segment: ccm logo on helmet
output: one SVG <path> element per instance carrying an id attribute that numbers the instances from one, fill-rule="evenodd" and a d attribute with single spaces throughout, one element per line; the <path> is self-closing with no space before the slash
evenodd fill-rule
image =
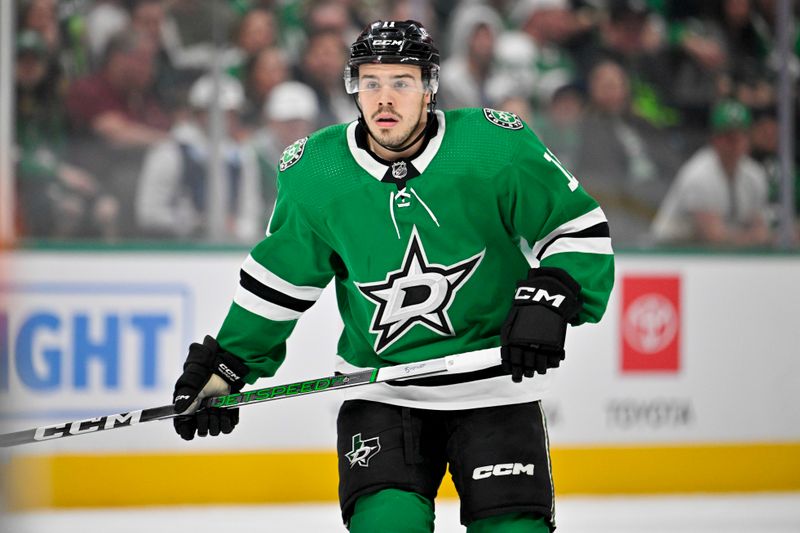
<path id="1" fill-rule="evenodd" d="M 528 464 L 524 465 L 520 463 L 504 463 L 506 464 L 489 465 L 475 468 L 471 477 L 475 480 L 485 479 L 493 476 L 524 475 L 534 476 L 534 464 Z"/>
<path id="2" fill-rule="evenodd" d="M 373 44 L 377 46 L 399 46 L 403 44 L 403 40 L 397 40 L 387 39 L 383 40 L 378 39 L 374 40 L 373 39 Z"/>
<path id="3" fill-rule="evenodd" d="M 557 294 L 551 296 L 545 289 L 538 289 L 534 287 L 527 287 L 523 286 L 518 288 L 515 294 L 515 300 L 530 300 L 538 302 L 542 302 L 543 300 L 554 307 L 559 307 L 565 299 L 565 296 Z"/>

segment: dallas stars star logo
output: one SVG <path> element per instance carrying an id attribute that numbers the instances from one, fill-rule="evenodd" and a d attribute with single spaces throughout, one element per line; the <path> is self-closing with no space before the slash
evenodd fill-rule
<path id="1" fill-rule="evenodd" d="M 522 129 L 524 126 L 522 122 L 516 114 L 509 112 L 496 110 L 489 108 L 483 108 L 485 118 L 497 126 L 507 129 L 515 130 Z"/>
<path id="2" fill-rule="evenodd" d="M 368 468 L 370 459 L 378 453 L 381 449 L 379 437 L 362 440 L 361 432 L 352 436 L 352 448 L 350 452 L 344 454 L 349 461 L 351 468 L 356 465 Z"/>
<path id="3" fill-rule="evenodd" d="M 483 258 L 485 250 L 469 258 L 450 266 L 429 263 L 417 231 L 414 226 L 400 269 L 388 273 L 382 282 L 356 284 L 365 297 L 377 304 L 369 331 L 378 335 L 374 345 L 376 353 L 380 353 L 400 338 L 415 324 L 419 324 L 443 336 L 451 336 L 455 333 L 447 312 L 457 292 L 471 276 Z"/>

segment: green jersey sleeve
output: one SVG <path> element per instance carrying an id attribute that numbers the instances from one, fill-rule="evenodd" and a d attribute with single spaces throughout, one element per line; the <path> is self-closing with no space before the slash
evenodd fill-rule
<path id="1" fill-rule="evenodd" d="M 513 132 L 520 137 L 514 157 L 500 174 L 500 199 L 502 216 L 513 237 L 524 239 L 536 264 L 564 269 L 582 286 L 583 309 L 572 323 L 598 322 L 604 313 L 614 281 L 614 263 L 607 219 L 597 202 L 581 187 L 579 182 L 539 140 L 527 127 L 523 131 Z"/>
<path id="2" fill-rule="evenodd" d="M 253 248 L 240 269 L 240 281 L 230 308 L 218 334 L 220 346 L 243 360 L 251 370 L 245 379 L 249 384 L 261 377 L 273 376 L 285 358 L 287 340 L 303 312 L 312 306 L 334 275 L 332 264 L 334 252 L 309 225 L 307 213 L 302 205 L 293 200 L 289 187 L 281 187 L 279 177 L 277 202 L 265 238 Z"/>

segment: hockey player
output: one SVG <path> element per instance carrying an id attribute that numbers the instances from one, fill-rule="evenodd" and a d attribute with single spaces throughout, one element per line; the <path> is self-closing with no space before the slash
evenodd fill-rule
<path id="1" fill-rule="evenodd" d="M 192 345 L 175 390 L 176 430 L 184 439 L 230 432 L 239 420 L 236 410 L 195 410 L 199 398 L 226 394 L 276 372 L 285 357 L 285 342 L 302 313 L 310 307 L 333 278 L 344 328 L 337 347 L 336 369 L 344 373 L 484 349 L 502 351 L 502 366 L 480 371 L 351 389 L 338 415 L 339 494 L 343 520 L 352 532 L 432 532 L 434 499 L 448 464 L 461 500 L 461 520 L 470 533 L 548 532 L 556 526 L 545 417 L 539 402 L 548 372 L 564 359 L 565 326 L 600 320 L 613 284 L 613 258 L 606 218 L 598 205 L 517 115 L 490 109 L 435 110 L 440 55 L 427 31 L 416 21 L 377 21 L 368 26 L 352 45 L 343 80 L 360 109 L 359 121 L 325 128 L 285 149 L 279 164 L 278 200 L 264 240 L 255 246 L 243 264 L 235 298 L 217 336 Z"/>

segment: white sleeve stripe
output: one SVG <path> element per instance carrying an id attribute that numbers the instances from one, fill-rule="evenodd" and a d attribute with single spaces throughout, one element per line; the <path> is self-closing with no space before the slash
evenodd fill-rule
<path id="1" fill-rule="evenodd" d="M 324 289 L 310 286 L 300 286 L 294 285 L 284 280 L 273 273 L 260 264 L 249 254 L 241 267 L 244 271 L 262 284 L 281 293 L 296 299 L 314 302 L 321 296 Z"/>
<path id="2" fill-rule="evenodd" d="M 541 259 L 555 254 L 569 252 L 574 252 L 598 254 L 611 255 L 613 251 L 610 238 L 606 237 L 584 238 L 573 238 L 565 237 L 557 240 L 550 246 L 545 251 Z"/>
<path id="3" fill-rule="evenodd" d="M 607 221 L 606 217 L 601 208 L 598 207 L 593 210 L 563 224 L 552 231 L 548 235 L 534 243 L 532 250 L 532 256 L 537 258 L 543 247 L 552 241 L 559 235 L 567 233 L 575 233 Z"/>
<path id="4" fill-rule="evenodd" d="M 262 299 L 243 288 L 239 285 L 234 296 L 234 302 L 248 311 L 267 319 L 275 321 L 286 321 L 298 319 L 302 313 L 291 309 L 280 306 Z"/>

